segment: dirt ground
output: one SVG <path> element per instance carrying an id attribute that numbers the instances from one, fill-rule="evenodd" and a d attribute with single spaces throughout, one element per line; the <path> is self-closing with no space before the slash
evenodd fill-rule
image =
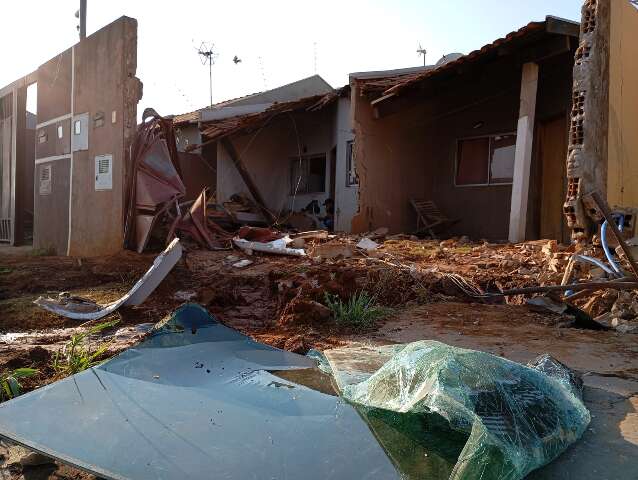
<path id="1" fill-rule="evenodd" d="M 106 320 L 119 319 L 118 325 L 104 332 L 103 341 L 110 341 L 109 354 L 114 354 L 142 339 L 147 324 L 162 320 L 186 300 L 204 304 L 221 322 L 265 343 L 303 354 L 311 348 L 326 349 L 354 342 L 384 343 L 436 339 L 450 344 L 484 350 L 518 361 L 526 361 L 538 354 L 548 352 L 585 376 L 587 406 L 592 410 L 594 421 L 582 441 L 551 465 L 533 474 L 531 478 L 636 478 L 629 473 L 638 471 L 638 348 L 635 334 L 575 329 L 572 317 L 529 308 L 521 297 L 490 299 L 472 298 L 445 274 L 461 274 L 469 287 L 487 291 L 516 287 L 559 283 L 570 251 L 547 242 L 531 242 L 520 245 L 498 245 L 481 243 L 420 241 L 401 239 L 387 240 L 374 255 L 355 255 L 351 258 L 323 259 L 280 257 L 265 255 L 246 256 L 243 252 L 190 250 L 151 296 L 137 308 L 122 308 Z M 26 391 L 56 380 L 52 358 L 78 330 L 78 323 L 41 310 L 31 302 L 39 296 L 54 296 L 63 291 L 104 303 L 115 300 L 129 289 L 153 261 L 155 255 L 124 252 L 112 257 L 80 259 L 34 255 L 23 250 L 17 252 L 1 247 L 0 252 L 0 372 L 22 367 L 38 368 L 40 374 L 24 382 Z M 323 306 L 326 293 L 346 298 L 361 290 L 371 293 L 388 313 L 375 328 L 365 331 L 343 330 L 326 316 Z M 6 462 L 10 454 L 1 452 L 10 478 L 93 478 L 68 467 L 24 467 Z M 597 315 L 610 292 L 599 293 L 595 305 L 589 297 L 578 300 L 578 305 Z M 242 270 L 231 265 L 244 257 L 254 262 Z M 615 466 L 605 467 L 605 455 L 616 457 Z"/>

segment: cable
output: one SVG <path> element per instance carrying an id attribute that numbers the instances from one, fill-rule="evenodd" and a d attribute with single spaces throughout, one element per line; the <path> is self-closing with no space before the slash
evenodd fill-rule
<path id="1" fill-rule="evenodd" d="M 606 232 L 607 234 L 608 223 L 606 219 L 601 228 L 601 244 L 603 248 L 606 257 L 609 263 L 613 269 L 617 274 L 621 274 L 622 272 L 618 265 L 613 258 L 611 252 L 607 243 Z"/>
<path id="2" fill-rule="evenodd" d="M 597 266 L 604 270 L 605 272 L 614 277 L 618 276 L 617 273 L 608 266 L 598 259 L 591 257 L 583 255 L 573 255 L 574 259 L 588 262 Z"/>

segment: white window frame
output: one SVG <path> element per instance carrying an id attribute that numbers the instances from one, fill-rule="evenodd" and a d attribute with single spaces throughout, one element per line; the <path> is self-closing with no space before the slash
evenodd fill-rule
<path id="1" fill-rule="evenodd" d="M 491 182 L 491 158 L 488 156 L 487 167 L 487 183 L 467 184 L 457 184 L 458 165 L 459 159 L 459 146 L 460 142 L 465 141 L 489 138 L 488 154 L 489 155 L 492 150 L 492 142 L 494 137 L 509 136 L 517 137 L 517 131 L 512 132 L 499 133 L 457 138 L 455 142 L 454 163 L 454 168 L 453 179 L 454 187 L 460 188 L 469 187 L 492 186 L 507 186 L 513 184 L 513 180 L 508 182 Z"/>
<path id="2" fill-rule="evenodd" d="M 329 174 L 327 161 L 329 156 L 324 153 L 318 153 L 316 154 L 308 154 L 297 157 L 291 157 L 288 166 L 288 173 L 290 188 L 289 196 L 300 195 L 309 195 L 326 194 L 326 183 Z M 299 163 L 301 161 L 309 161 L 316 158 L 321 158 L 323 158 L 324 164 L 324 180 L 322 190 L 309 192 L 298 190 L 293 178 L 293 166 L 295 162 Z"/>

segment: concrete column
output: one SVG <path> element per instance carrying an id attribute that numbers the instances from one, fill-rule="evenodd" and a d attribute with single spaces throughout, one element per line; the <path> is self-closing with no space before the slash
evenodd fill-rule
<path id="1" fill-rule="evenodd" d="M 509 242 L 520 242 L 525 240 L 528 201 L 529 197 L 529 182 L 534 133 L 535 113 L 539 66 L 535 63 L 527 63 L 523 65 L 522 74 L 518 125 L 511 201 L 509 231 Z"/>
<path id="2" fill-rule="evenodd" d="M 20 245 L 24 243 L 24 206 L 25 190 L 26 162 L 35 160 L 26 158 L 26 109 L 27 87 L 22 86 L 15 89 L 13 94 L 14 102 L 13 118 L 14 124 L 12 135 L 13 143 L 12 147 L 13 151 L 12 160 L 14 163 L 12 169 L 12 228 L 13 234 L 12 241 L 12 245 Z"/>
<path id="3" fill-rule="evenodd" d="M 21 245 L 24 240 L 24 206 L 23 197 L 25 193 L 24 190 L 25 161 L 25 143 L 26 139 L 25 135 L 26 121 L 26 87 L 15 86 L 12 91 L 11 143 L 10 212 L 11 229 L 10 242 L 11 245 Z"/>

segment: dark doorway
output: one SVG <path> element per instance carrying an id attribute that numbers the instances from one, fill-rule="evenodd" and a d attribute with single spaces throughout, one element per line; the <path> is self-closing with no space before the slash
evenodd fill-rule
<path id="1" fill-rule="evenodd" d="M 540 213 L 540 239 L 554 239 L 560 242 L 569 243 L 569 233 L 563 213 L 563 204 L 565 200 L 566 190 L 567 127 L 568 123 L 566 115 L 562 115 L 538 123 L 538 151 L 542 175 Z"/>

